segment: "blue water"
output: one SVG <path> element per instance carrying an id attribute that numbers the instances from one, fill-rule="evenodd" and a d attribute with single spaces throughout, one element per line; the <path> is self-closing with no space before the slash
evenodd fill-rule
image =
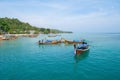
<path id="1" fill-rule="evenodd" d="M 74 52 L 73 45 L 66 44 L 50 45 L 38 45 L 37 42 L 40 39 L 47 38 L 47 35 L 41 35 L 36 38 L 28 38 L 22 37 L 15 40 L 7 41 L 1 41 L 0 44 L 0 80 L 120 80 L 120 34 L 62 34 L 62 37 L 67 39 L 74 40 L 72 39 L 78 40 L 83 38 L 87 40 L 90 46 L 90 50 L 80 55 L 75 55 Z M 58 39 L 59 37 L 55 38 Z"/>

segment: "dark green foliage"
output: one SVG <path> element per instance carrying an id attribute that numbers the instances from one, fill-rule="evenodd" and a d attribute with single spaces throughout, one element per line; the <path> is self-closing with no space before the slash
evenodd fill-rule
<path id="1" fill-rule="evenodd" d="M 33 30 L 37 31 L 35 29 L 39 30 L 39 28 L 31 26 L 30 24 L 22 22 L 17 19 L 14 18 L 12 19 L 6 17 L 4 18 L 0 18 L 0 28 L 2 31 L 3 32 L 8 32 L 12 34 L 13 32 L 13 34 L 17 34 L 28 33 L 29 30 Z"/>

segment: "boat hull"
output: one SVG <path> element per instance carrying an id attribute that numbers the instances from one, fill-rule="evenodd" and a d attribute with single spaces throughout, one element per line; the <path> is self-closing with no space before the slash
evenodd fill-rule
<path id="1" fill-rule="evenodd" d="M 64 40 L 64 43 L 71 44 L 81 44 L 83 42 L 77 42 L 66 40 Z"/>
<path id="2" fill-rule="evenodd" d="M 41 45 L 46 44 L 44 45 L 49 44 L 57 44 L 61 42 L 58 41 L 54 41 L 50 42 L 42 42 L 44 43 L 40 42 L 38 43 Z"/>
<path id="3" fill-rule="evenodd" d="M 75 53 L 78 54 L 80 54 L 89 50 L 89 47 L 85 49 L 75 49 Z"/>

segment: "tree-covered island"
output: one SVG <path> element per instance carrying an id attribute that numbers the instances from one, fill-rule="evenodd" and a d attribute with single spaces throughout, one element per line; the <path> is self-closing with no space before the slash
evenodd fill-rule
<path id="1" fill-rule="evenodd" d="M 63 31 L 55 29 L 43 28 L 39 28 L 35 26 L 33 26 L 28 23 L 22 22 L 16 18 L 10 18 L 4 17 L 6 18 L 0 18 L 0 34 L 8 33 L 11 34 L 30 34 L 32 31 L 33 34 L 37 34 L 41 33 L 45 34 L 54 33 L 71 33 L 73 32 L 67 31 Z"/>

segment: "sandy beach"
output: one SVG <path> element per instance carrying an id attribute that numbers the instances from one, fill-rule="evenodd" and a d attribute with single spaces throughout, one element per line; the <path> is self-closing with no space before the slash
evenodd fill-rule
<path id="1" fill-rule="evenodd" d="M 33 38 L 38 36 L 40 34 L 3 34 L 5 35 L 0 35 L 0 41 L 5 40 L 14 40 L 18 38 L 19 37 L 32 37 Z"/>

